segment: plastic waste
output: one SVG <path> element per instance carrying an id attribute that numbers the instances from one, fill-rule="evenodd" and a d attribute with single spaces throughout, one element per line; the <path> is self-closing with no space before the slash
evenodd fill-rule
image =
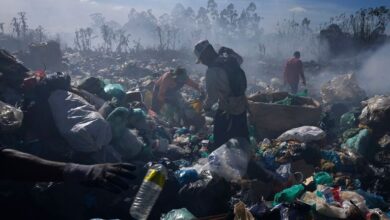
<path id="1" fill-rule="evenodd" d="M 291 174 L 291 165 L 289 162 L 288 164 L 284 164 L 280 165 L 278 169 L 276 171 L 282 178 L 285 181 L 287 181 L 289 178 Z"/>
<path id="2" fill-rule="evenodd" d="M 234 205 L 234 213 L 235 215 L 234 220 L 255 220 L 255 219 L 251 213 L 246 207 L 244 203 L 241 201 Z"/>
<path id="3" fill-rule="evenodd" d="M 294 202 L 294 200 L 303 194 L 305 190 L 304 186 L 301 184 L 297 184 L 280 192 L 275 194 L 273 204 L 274 206 L 280 203 L 284 203 L 285 202 L 290 203 Z"/>
<path id="4" fill-rule="evenodd" d="M 287 96 L 287 97 L 281 100 L 274 102 L 274 104 L 285 105 L 292 105 L 293 99 L 291 96 Z"/>
<path id="5" fill-rule="evenodd" d="M 172 210 L 166 214 L 163 214 L 161 218 L 161 220 L 196 220 L 197 218 L 185 208 L 181 208 L 183 209 L 176 209 Z"/>
<path id="6" fill-rule="evenodd" d="M 321 185 L 332 186 L 333 184 L 333 178 L 331 175 L 326 172 L 319 172 L 314 175 L 314 180 L 317 185 Z"/>
<path id="7" fill-rule="evenodd" d="M 23 119 L 23 112 L 20 110 L 12 106 L 0 101 L 0 131 L 3 132 L 11 132 L 20 127 L 22 123 Z"/>
<path id="8" fill-rule="evenodd" d="M 130 209 L 130 215 L 138 220 L 146 220 L 148 217 L 151 211 L 163 188 L 167 178 L 167 170 L 163 165 L 159 164 L 155 164 L 149 169 L 138 192 Z"/>
<path id="9" fill-rule="evenodd" d="M 178 170 L 175 172 L 175 176 L 179 183 L 179 184 L 183 186 L 184 185 L 193 182 L 197 181 L 199 179 L 197 171 L 194 169 L 181 169 L 183 170 Z"/>
<path id="10" fill-rule="evenodd" d="M 390 205 L 386 202 L 385 202 L 383 197 L 382 196 L 367 192 L 360 189 L 356 190 L 356 191 L 359 195 L 363 196 L 366 202 L 367 207 L 371 209 L 375 208 L 379 208 L 384 210 L 388 208 L 389 206 Z"/>
<path id="11" fill-rule="evenodd" d="M 389 126 L 389 124 L 387 123 L 390 118 L 390 96 L 375 96 L 363 102 L 362 103 L 367 106 L 365 106 L 361 113 L 359 117 L 361 123 L 365 125 L 367 125 L 371 127 L 376 127 Z"/>
<path id="12" fill-rule="evenodd" d="M 339 120 L 340 127 L 344 129 L 348 129 L 354 127 L 357 121 L 357 120 L 354 113 L 352 112 L 347 112 L 340 117 L 340 122 Z"/>
<path id="13" fill-rule="evenodd" d="M 325 138 L 326 134 L 323 130 L 317 127 L 311 126 L 304 126 L 292 129 L 285 132 L 277 138 L 277 140 L 282 141 L 295 140 L 301 142 L 306 142 L 317 141 L 321 140 Z"/>
<path id="14" fill-rule="evenodd" d="M 94 152 L 99 150 L 111 141 L 112 136 L 110 124 L 98 113 L 94 107 L 78 95 L 62 90 L 57 90 L 52 92 L 48 101 L 55 123 L 61 135 L 75 151 L 86 152 Z"/>
<path id="15" fill-rule="evenodd" d="M 322 99 L 324 103 L 334 103 L 343 102 L 358 103 L 363 100 L 367 96 L 364 90 L 360 88 L 356 79 L 353 74 L 346 74 L 335 77 L 330 81 L 326 83 L 322 86 L 321 91 Z"/>
<path id="16" fill-rule="evenodd" d="M 308 90 L 306 87 L 304 90 L 295 94 L 297 96 L 303 97 L 307 97 L 308 95 Z"/>
<path id="17" fill-rule="evenodd" d="M 222 177 L 228 181 L 237 181 L 241 179 L 246 173 L 249 160 L 249 144 L 247 140 L 243 138 L 239 138 L 235 139 L 231 139 L 226 143 L 221 146 L 211 153 L 208 158 L 208 164 L 204 166 L 214 173 Z"/>
<path id="18" fill-rule="evenodd" d="M 371 133 L 370 130 L 366 129 L 361 129 L 358 134 L 346 140 L 346 142 L 341 146 L 344 148 L 351 149 L 352 151 L 362 153 L 360 154 L 365 155 L 371 137 Z"/>
<path id="19" fill-rule="evenodd" d="M 109 95 L 118 99 L 118 100 L 122 100 L 125 96 L 126 94 L 122 85 L 118 84 L 109 84 L 104 87 L 104 89 L 105 93 L 109 94 Z"/>

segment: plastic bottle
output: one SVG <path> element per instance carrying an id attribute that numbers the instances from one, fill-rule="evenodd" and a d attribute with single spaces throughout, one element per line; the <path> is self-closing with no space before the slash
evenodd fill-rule
<path id="1" fill-rule="evenodd" d="M 148 217 L 155 203 L 161 192 L 166 180 L 167 176 L 167 170 L 163 165 L 159 164 L 155 164 L 149 169 L 139 190 L 130 209 L 130 215 L 134 218 L 138 220 L 146 220 Z"/>

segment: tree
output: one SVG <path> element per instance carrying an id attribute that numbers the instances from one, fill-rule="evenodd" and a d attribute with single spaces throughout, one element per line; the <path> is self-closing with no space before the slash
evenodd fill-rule
<path id="1" fill-rule="evenodd" d="M 219 15 L 218 10 L 218 6 L 216 2 L 214 1 L 216 0 L 209 0 L 207 4 L 207 10 L 210 20 L 214 22 L 215 21 L 217 21 Z"/>
<path id="2" fill-rule="evenodd" d="M 26 12 L 19 12 L 18 15 L 19 15 L 20 23 L 20 27 L 21 33 L 23 37 L 26 37 L 28 29 L 27 21 Z"/>
<path id="3" fill-rule="evenodd" d="M 16 34 L 16 37 L 19 38 L 21 34 L 20 23 L 19 23 L 17 18 L 15 17 L 13 17 L 11 23 L 12 29 L 12 33 Z"/>
<path id="4" fill-rule="evenodd" d="M 116 36 L 117 34 L 118 43 L 116 48 L 116 52 L 120 53 L 125 52 L 127 52 L 129 48 L 129 39 L 131 35 L 130 34 L 126 34 L 124 30 L 118 30 Z"/>
<path id="5" fill-rule="evenodd" d="M 3 35 L 4 32 L 4 23 L 0 23 L 0 30 Z"/>
<path id="6" fill-rule="evenodd" d="M 116 36 L 113 29 L 109 26 L 105 24 L 101 26 L 101 33 L 104 43 L 104 50 L 107 52 L 112 51 L 113 42 L 116 38 Z"/>
<path id="7" fill-rule="evenodd" d="M 92 39 L 93 29 L 89 27 L 87 28 L 81 28 L 75 31 L 75 37 L 74 42 L 76 49 L 83 51 L 90 51 L 91 49 L 92 43 Z"/>

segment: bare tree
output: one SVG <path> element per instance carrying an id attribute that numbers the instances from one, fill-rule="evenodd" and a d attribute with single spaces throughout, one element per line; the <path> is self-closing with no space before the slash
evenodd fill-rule
<path id="1" fill-rule="evenodd" d="M 2 23 L 4 22 L 0 23 L 0 30 L 3 35 L 4 31 L 4 23 Z"/>
<path id="2" fill-rule="evenodd" d="M 20 27 L 21 33 L 24 38 L 27 36 L 28 28 L 26 13 L 27 12 L 18 12 L 19 17 L 20 21 Z"/>
<path id="3" fill-rule="evenodd" d="M 20 23 L 19 23 L 17 18 L 15 17 L 13 17 L 11 23 L 12 29 L 12 33 L 16 34 L 16 37 L 19 38 L 21 34 Z"/>
<path id="4" fill-rule="evenodd" d="M 126 31 L 123 30 L 118 30 L 116 36 L 117 34 L 118 43 L 116 48 L 116 52 L 120 53 L 125 52 L 127 52 L 129 47 L 129 39 L 131 35 L 124 32 Z"/>

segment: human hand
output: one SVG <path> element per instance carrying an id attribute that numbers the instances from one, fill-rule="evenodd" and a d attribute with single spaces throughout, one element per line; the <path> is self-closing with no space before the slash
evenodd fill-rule
<path id="1" fill-rule="evenodd" d="M 130 171 L 134 171 L 136 168 L 134 165 L 126 163 L 117 163 L 115 164 L 105 164 L 87 165 L 71 164 L 67 164 L 64 171 L 64 177 L 66 181 L 78 182 L 86 186 L 91 187 L 97 187 L 102 188 L 114 193 L 119 193 L 130 188 L 126 180 L 127 179 L 134 179 L 135 175 Z"/>

